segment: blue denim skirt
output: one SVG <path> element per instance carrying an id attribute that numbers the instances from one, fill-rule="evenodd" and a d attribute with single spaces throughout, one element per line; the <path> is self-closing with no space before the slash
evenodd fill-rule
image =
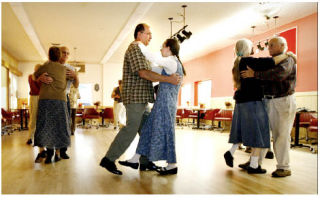
<path id="1" fill-rule="evenodd" d="M 270 148 L 270 136 L 269 121 L 264 101 L 251 101 L 249 102 L 241 103 L 237 103 L 235 106 L 232 122 L 231 130 L 230 133 L 229 142 L 234 144 L 241 143 L 246 146 L 260 148 Z"/>

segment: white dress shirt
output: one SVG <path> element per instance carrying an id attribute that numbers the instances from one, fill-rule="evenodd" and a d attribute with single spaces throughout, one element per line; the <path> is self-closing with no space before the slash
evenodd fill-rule
<path id="1" fill-rule="evenodd" d="M 147 47 L 143 44 L 139 42 L 139 46 L 143 55 L 147 58 L 146 59 L 152 63 L 151 68 L 152 66 L 152 71 L 161 74 L 163 68 L 166 72 L 169 76 L 177 71 L 177 60 L 176 56 L 171 56 L 165 57 L 159 56 L 149 51 Z"/>

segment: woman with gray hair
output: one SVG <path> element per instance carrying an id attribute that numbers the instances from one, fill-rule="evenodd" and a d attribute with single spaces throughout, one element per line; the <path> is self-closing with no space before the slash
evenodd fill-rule
<path id="1" fill-rule="evenodd" d="M 252 54 L 252 42 L 247 39 L 238 40 L 235 47 L 236 57 L 232 71 L 235 91 L 234 98 L 236 102 L 230 134 L 229 143 L 233 144 L 230 150 L 223 155 L 228 166 L 233 167 L 233 155 L 235 151 L 241 143 L 246 146 L 252 147 L 252 150 L 250 160 L 250 165 L 245 169 L 251 174 L 262 173 L 266 173 L 266 170 L 261 168 L 261 165 L 258 164 L 259 156 L 261 149 L 270 147 L 270 143 L 269 122 L 263 98 L 262 81 L 253 78 L 247 79 L 241 79 L 240 72 L 247 69 L 247 65 L 256 70 L 265 70 L 273 67 L 288 56 L 284 55 L 277 56 L 276 58 L 253 58 L 248 56 Z"/>

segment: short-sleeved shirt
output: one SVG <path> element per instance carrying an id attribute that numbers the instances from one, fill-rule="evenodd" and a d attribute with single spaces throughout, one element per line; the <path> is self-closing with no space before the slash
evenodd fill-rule
<path id="1" fill-rule="evenodd" d="M 154 103 L 154 92 L 152 82 L 148 80 L 144 79 L 140 77 L 138 72 L 141 70 L 151 70 L 151 66 L 142 53 L 138 45 L 131 43 L 128 48 L 125 54 L 124 60 L 123 71 L 123 88 L 121 93 L 122 99 L 124 104 L 141 103 L 149 103 L 147 102 Z"/>
<path id="2" fill-rule="evenodd" d="M 123 102 L 122 101 L 121 92 L 120 91 L 120 87 L 116 87 L 114 91 L 116 95 L 120 96 L 120 98 L 114 98 L 114 102 L 115 101 L 119 103 Z"/>

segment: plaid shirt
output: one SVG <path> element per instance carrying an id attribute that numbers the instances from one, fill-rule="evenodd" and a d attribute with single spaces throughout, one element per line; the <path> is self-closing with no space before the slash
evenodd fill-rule
<path id="1" fill-rule="evenodd" d="M 142 53 L 138 45 L 139 44 L 130 44 L 125 54 L 124 60 L 123 71 L 123 86 L 121 94 L 122 98 L 124 104 L 139 103 L 148 103 L 146 102 L 154 103 L 154 90 L 151 81 L 141 78 L 138 73 L 139 70 L 151 70 L 150 64 Z"/>
<path id="2" fill-rule="evenodd" d="M 263 80 L 263 89 L 264 95 L 277 96 L 279 97 L 293 94 L 295 92 L 296 80 L 296 65 L 294 60 L 292 57 L 288 57 L 288 58 L 284 60 L 274 68 L 266 71 L 256 71 L 255 73 L 255 77 L 259 79 Z"/>

